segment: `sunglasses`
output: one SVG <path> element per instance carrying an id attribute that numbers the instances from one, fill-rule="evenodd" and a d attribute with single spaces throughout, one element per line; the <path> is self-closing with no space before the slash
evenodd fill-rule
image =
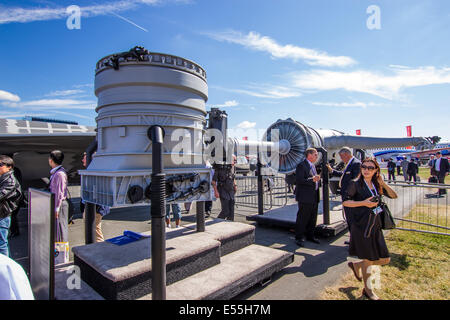
<path id="1" fill-rule="evenodd" d="M 361 165 L 361 168 L 364 169 L 370 170 L 374 170 L 377 168 L 373 166 L 371 166 Z"/>

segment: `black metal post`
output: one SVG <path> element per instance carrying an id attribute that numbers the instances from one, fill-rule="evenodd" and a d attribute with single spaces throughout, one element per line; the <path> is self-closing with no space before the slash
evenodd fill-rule
<path id="1" fill-rule="evenodd" d="M 262 165 L 260 159 L 260 151 L 258 146 L 257 155 L 257 180 L 258 200 L 258 214 L 263 216 L 264 212 L 264 189 L 262 171 Z"/>
<path id="2" fill-rule="evenodd" d="M 162 148 L 164 133 L 162 127 L 156 125 L 151 127 L 148 132 L 152 142 L 152 163 L 151 186 L 151 249 L 152 271 L 152 300 L 166 300 L 166 250 L 165 227 L 165 175 L 163 172 Z"/>
<path id="3" fill-rule="evenodd" d="M 204 232 L 205 230 L 205 202 L 203 201 L 199 201 L 197 202 L 196 203 L 196 214 L 197 228 L 197 232 Z"/>
<path id="4" fill-rule="evenodd" d="M 86 202 L 85 209 L 85 217 L 84 221 L 85 225 L 85 244 L 91 244 L 95 242 L 94 236 L 95 224 L 96 205 L 94 203 Z"/>
<path id="5" fill-rule="evenodd" d="M 330 225 L 330 219 L 329 198 L 329 178 L 327 165 L 328 161 L 328 155 L 327 150 L 321 147 L 316 148 L 322 155 L 322 186 L 323 208 L 323 224 L 326 225 Z"/>
<path id="6" fill-rule="evenodd" d="M 95 226 L 95 222 L 96 206 L 94 203 L 86 202 L 84 215 L 85 240 L 85 244 L 91 244 L 95 242 L 94 234 Z M 95 139 L 88 147 L 86 150 L 86 167 L 88 167 L 92 160 L 92 156 L 97 149 L 97 142 Z"/>

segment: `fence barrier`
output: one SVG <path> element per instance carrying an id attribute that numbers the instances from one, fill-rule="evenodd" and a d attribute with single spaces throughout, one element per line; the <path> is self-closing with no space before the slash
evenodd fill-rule
<path id="1" fill-rule="evenodd" d="M 399 199 L 389 199 L 384 197 L 396 221 L 400 225 L 398 229 L 402 230 L 444 235 L 450 235 L 449 206 L 449 199 L 450 185 L 431 183 L 395 181 L 387 180 L 388 185 L 392 187 L 399 195 Z"/>
<path id="2" fill-rule="evenodd" d="M 398 194 L 398 199 L 390 199 L 385 197 L 385 201 L 388 205 L 397 223 L 399 230 L 412 231 L 444 235 L 450 235 L 450 218 L 449 201 L 450 185 L 420 182 L 410 182 L 386 180 L 386 183 L 392 187 Z M 263 176 L 264 186 L 264 193 L 263 198 L 265 211 L 280 207 L 286 206 L 290 197 L 292 194 L 283 176 Z M 237 185 L 236 204 L 238 206 L 253 208 L 258 208 L 258 197 L 257 176 L 236 176 Z"/>

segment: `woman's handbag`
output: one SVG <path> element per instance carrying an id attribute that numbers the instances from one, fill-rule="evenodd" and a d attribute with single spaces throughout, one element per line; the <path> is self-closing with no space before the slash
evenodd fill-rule
<path id="1" fill-rule="evenodd" d="M 381 202 L 380 206 L 382 209 L 381 215 L 380 215 L 382 227 L 382 229 L 386 230 L 395 229 L 396 227 L 396 225 L 393 217 L 386 203 L 382 202 Z"/>

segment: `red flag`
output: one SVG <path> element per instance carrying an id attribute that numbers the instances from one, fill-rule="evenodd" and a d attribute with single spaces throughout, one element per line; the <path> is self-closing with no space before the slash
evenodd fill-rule
<path id="1" fill-rule="evenodd" d="M 406 126 L 407 132 L 407 137 L 412 137 L 412 126 L 410 125 L 411 126 Z M 410 149 L 408 150 L 412 149 L 412 146 L 410 146 L 405 149 Z"/>
<path id="2" fill-rule="evenodd" d="M 356 135 L 361 135 L 361 129 L 357 129 L 356 131 Z"/>
<path id="3" fill-rule="evenodd" d="M 243 140 L 248 140 L 248 137 L 246 135 L 244 138 L 243 136 Z"/>

